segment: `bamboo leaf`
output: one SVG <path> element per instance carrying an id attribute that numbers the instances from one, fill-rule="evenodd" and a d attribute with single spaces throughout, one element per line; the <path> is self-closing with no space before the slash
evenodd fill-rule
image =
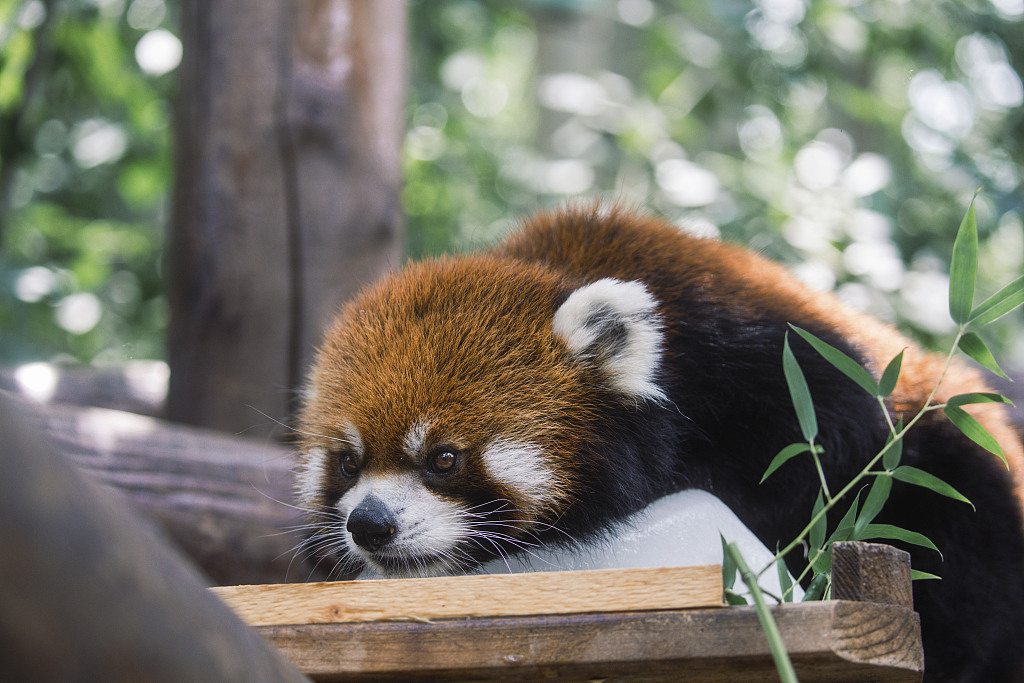
<path id="1" fill-rule="evenodd" d="M 858 491 L 851 505 L 835 529 L 826 542 L 829 546 L 834 542 L 848 541 L 853 530 L 859 508 L 861 491 Z"/>
<path id="2" fill-rule="evenodd" d="M 946 415 L 960 431 L 973 441 L 987 450 L 997 455 L 1008 465 L 1006 458 L 998 442 L 981 424 L 961 407 L 953 405 L 947 405 L 943 410 Z"/>
<path id="3" fill-rule="evenodd" d="M 813 559 L 810 563 L 815 574 L 829 573 L 831 569 L 831 553 L 824 548 L 815 554 Z"/>
<path id="4" fill-rule="evenodd" d="M 896 357 L 892 359 L 885 369 L 878 384 L 878 390 L 877 395 L 881 398 L 886 398 L 890 396 L 896 387 L 901 367 L 904 352 L 902 350 Z"/>
<path id="5" fill-rule="evenodd" d="M 808 540 L 811 546 L 812 552 L 822 547 L 825 539 L 826 527 L 826 517 L 823 515 L 810 529 Z M 812 518 L 818 515 L 824 508 L 823 494 L 820 488 L 812 510 Z"/>
<path id="6" fill-rule="evenodd" d="M 973 310 L 969 322 L 979 325 L 984 325 L 994 321 L 1024 303 L 1024 276 L 1021 276 L 987 299 Z"/>
<path id="7" fill-rule="evenodd" d="M 723 587 L 728 593 L 734 586 L 737 573 L 737 568 L 733 557 L 728 551 L 728 544 L 724 536 L 720 532 L 720 537 L 723 551 L 722 570 Z"/>
<path id="8" fill-rule="evenodd" d="M 911 569 L 911 580 L 941 580 L 940 576 L 919 570 Z"/>
<path id="9" fill-rule="evenodd" d="M 773 459 L 766 470 L 762 478 L 760 483 L 762 483 L 777 469 L 786 462 L 797 455 L 811 450 L 810 443 L 795 443 L 787 446 L 780 451 Z"/>
<path id="10" fill-rule="evenodd" d="M 890 433 L 883 449 L 884 453 L 883 458 L 883 466 L 888 472 L 894 469 L 899 465 L 902 455 L 902 451 L 903 439 L 895 439 L 894 435 Z M 897 425 L 897 432 L 902 431 L 903 427 L 902 418 Z"/>
<path id="11" fill-rule="evenodd" d="M 827 530 L 827 516 L 822 515 L 813 525 L 808 535 L 808 541 L 810 545 L 810 564 L 816 575 L 828 572 L 831 566 L 831 553 L 825 551 L 825 537 Z M 812 512 L 812 518 L 817 517 L 819 513 L 823 511 L 825 506 L 823 496 L 823 492 L 820 488 Z"/>
<path id="12" fill-rule="evenodd" d="M 884 539 L 893 540 L 900 540 L 915 545 L 927 548 L 938 552 L 941 558 L 941 553 L 931 540 L 922 534 L 906 530 L 892 525 L 884 524 L 873 524 L 868 524 L 863 531 L 863 535 L 858 540 Z"/>
<path id="13" fill-rule="evenodd" d="M 903 466 L 895 469 L 892 473 L 893 478 L 903 482 L 927 488 L 944 496 L 969 504 L 974 509 L 973 503 L 945 481 L 925 471 L 909 466 Z"/>
<path id="14" fill-rule="evenodd" d="M 783 362 L 783 369 L 792 400 L 804 438 L 810 443 L 817 435 L 818 430 L 813 403 L 804 375 L 788 343 L 788 330 L 784 339 Z"/>
<path id="15" fill-rule="evenodd" d="M 857 518 L 852 534 L 854 538 L 858 538 L 883 508 L 888 499 L 892 485 L 892 479 L 886 473 L 875 477 L 860 513 Z"/>
<path id="16" fill-rule="evenodd" d="M 1005 379 L 1010 379 L 998 365 L 995 359 L 981 338 L 975 333 L 968 332 L 961 337 L 958 343 L 959 348 L 965 353 L 984 367 Z"/>
<path id="17" fill-rule="evenodd" d="M 726 604 L 737 606 L 747 605 L 748 603 L 744 596 L 736 593 L 730 589 L 726 589 L 724 592 Z"/>
<path id="18" fill-rule="evenodd" d="M 950 268 L 949 303 L 950 315 L 958 325 L 966 324 L 971 317 L 977 273 L 977 253 L 978 249 L 977 226 L 973 199 L 960 225 L 954 244 Z"/>
<path id="19" fill-rule="evenodd" d="M 782 594 L 784 602 L 793 602 L 793 597 L 792 587 L 793 582 L 784 559 L 780 556 L 776 563 L 779 584 Z"/>
<path id="20" fill-rule="evenodd" d="M 949 398 L 946 402 L 947 405 L 956 406 L 960 406 L 969 404 L 992 403 L 1002 403 L 1014 406 L 1014 403 L 1008 398 L 1000 394 L 984 392 L 980 393 L 973 393 L 959 394 Z"/>
<path id="21" fill-rule="evenodd" d="M 862 367 L 859 363 L 844 353 L 808 332 L 791 324 L 790 327 L 804 339 L 823 357 L 830 363 L 866 391 L 873 396 L 878 395 L 878 385 L 867 370 Z"/>
<path id="22" fill-rule="evenodd" d="M 823 597 L 830 581 L 829 575 L 824 573 L 818 573 L 812 580 L 804 594 L 802 602 L 821 600 Z"/>

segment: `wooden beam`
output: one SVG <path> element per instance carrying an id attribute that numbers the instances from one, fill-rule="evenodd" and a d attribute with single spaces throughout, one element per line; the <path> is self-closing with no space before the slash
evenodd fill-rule
<path id="1" fill-rule="evenodd" d="M 374 580 L 255 586 L 227 586 L 211 589 L 249 624 L 256 626 L 390 620 L 415 620 L 427 622 L 443 618 L 606 612 L 714 607 L 724 605 L 720 566 L 691 567 L 625 569 L 466 576 L 396 580 Z"/>
<path id="2" fill-rule="evenodd" d="M 319 681 L 401 680 L 406 681 L 462 680 L 580 681 L 589 679 L 741 682 L 774 680 L 774 665 L 753 607 L 559 616 L 501 617 L 444 620 L 435 623 L 381 622 L 260 627 L 258 631 L 312 678 Z M 802 683 L 861 681 L 920 682 L 923 665 L 918 624 L 915 613 L 892 605 L 831 601 L 773 607 L 774 615 Z"/>

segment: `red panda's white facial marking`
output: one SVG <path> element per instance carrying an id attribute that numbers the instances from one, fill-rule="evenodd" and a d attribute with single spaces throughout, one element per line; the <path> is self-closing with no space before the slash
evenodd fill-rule
<path id="1" fill-rule="evenodd" d="M 319 504 L 317 500 L 317 491 L 322 488 L 327 478 L 326 469 L 329 465 L 330 457 L 326 449 L 313 447 L 301 454 L 296 471 L 296 488 L 300 502 L 307 511 L 312 512 Z"/>
<path id="2" fill-rule="evenodd" d="M 565 341 L 570 351 L 581 356 L 594 358 L 603 365 L 614 387 L 631 397 L 659 401 L 665 399 L 664 391 L 653 381 L 661 356 L 664 335 L 656 311 L 658 303 L 641 282 L 627 282 L 610 278 L 605 278 L 580 288 L 573 292 L 555 314 L 553 321 L 553 331 Z"/>
<path id="3" fill-rule="evenodd" d="M 340 426 L 340 430 L 343 435 L 343 438 L 352 451 L 361 456 L 364 452 L 363 442 L 361 437 L 359 431 L 353 423 L 346 421 Z"/>
<path id="4" fill-rule="evenodd" d="M 406 434 L 403 440 L 403 447 L 406 453 L 420 453 L 424 448 L 428 431 L 430 426 L 428 422 L 424 421 L 420 421 L 413 425 Z"/>
<path id="5" fill-rule="evenodd" d="M 521 500 L 518 506 L 525 510 L 531 510 L 551 503 L 553 473 L 540 447 L 532 444 L 505 440 L 498 440 L 483 450 L 482 457 L 487 472 L 495 480 L 512 489 Z"/>

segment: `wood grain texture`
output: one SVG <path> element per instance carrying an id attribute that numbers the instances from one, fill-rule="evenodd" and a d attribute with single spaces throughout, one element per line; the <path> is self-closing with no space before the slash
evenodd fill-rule
<path id="1" fill-rule="evenodd" d="M 863 601 L 898 605 L 908 608 L 913 606 L 910 559 L 909 553 L 888 545 L 857 542 L 843 542 L 832 545 L 832 594 L 835 599 Z"/>
<path id="2" fill-rule="evenodd" d="M 768 648 L 753 607 L 732 607 L 724 609 L 448 620 L 430 624 L 414 622 L 379 622 L 262 627 L 257 630 L 306 673 L 318 681 L 451 680 L 583 681 L 592 679 L 643 681 L 777 681 Z M 833 601 L 775 607 L 773 611 L 801 681 L 858 682 L 870 681 L 901 682 L 920 681 L 923 664 L 916 616 L 907 609 L 889 605 Z"/>
<path id="3" fill-rule="evenodd" d="M 721 569 L 717 566 L 691 567 L 628 569 L 469 576 L 416 579 L 333 582 L 255 586 L 228 586 L 211 589 L 248 623 L 255 626 L 389 620 L 430 620 L 459 617 L 502 616 L 673 609 L 722 606 Z"/>

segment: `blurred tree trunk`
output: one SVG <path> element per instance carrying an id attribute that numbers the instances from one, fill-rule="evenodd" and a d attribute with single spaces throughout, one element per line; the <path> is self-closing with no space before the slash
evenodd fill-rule
<path id="1" fill-rule="evenodd" d="M 257 411 L 286 420 L 321 329 L 344 299 L 388 268 L 400 265 L 402 239 L 398 198 L 405 81 L 405 9 L 402 0 L 277 0 L 260 4 L 235 0 L 184 0 L 182 11 L 183 58 L 177 116 L 176 187 L 168 252 L 169 297 L 171 317 L 168 352 L 171 369 L 167 414 L 171 419 L 237 432 L 264 421 Z"/>

